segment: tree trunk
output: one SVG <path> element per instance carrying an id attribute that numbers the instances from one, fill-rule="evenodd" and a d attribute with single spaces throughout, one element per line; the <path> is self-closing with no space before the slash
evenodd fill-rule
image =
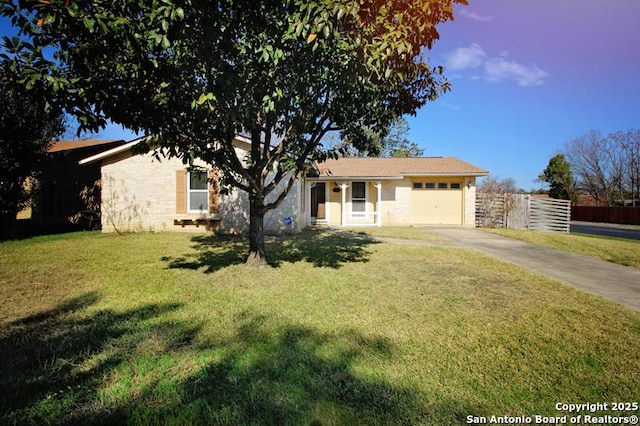
<path id="1" fill-rule="evenodd" d="M 263 267 L 267 265 L 266 254 L 265 256 L 264 221 L 264 214 L 262 210 L 264 206 L 264 200 L 261 198 L 254 195 L 250 195 L 250 214 L 249 237 L 249 255 L 246 264 L 247 266 L 256 267 Z"/>

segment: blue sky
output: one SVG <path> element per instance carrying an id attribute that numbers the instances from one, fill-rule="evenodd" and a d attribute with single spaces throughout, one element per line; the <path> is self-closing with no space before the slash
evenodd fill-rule
<path id="1" fill-rule="evenodd" d="M 421 145 L 426 156 L 454 156 L 486 169 L 498 178 L 513 178 L 521 189 L 535 189 L 542 186 L 534 181 L 550 158 L 561 150 L 565 142 L 592 129 L 607 133 L 640 127 L 640 0 L 469 0 L 470 6 L 455 7 L 456 20 L 439 26 L 440 39 L 428 54 L 432 65 L 444 65 L 453 90 L 424 107 L 413 117 L 408 117 L 410 128 L 409 139 Z M 113 125 L 100 133 L 98 137 L 131 139 L 133 134 Z M 6 21 L 0 23 L 0 33 L 7 33 Z"/>
<path id="2" fill-rule="evenodd" d="M 565 142 L 594 128 L 604 134 L 640 127 L 640 0 L 469 0 L 469 6 L 455 7 L 456 20 L 439 27 L 440 39 L 429 54 L 431 63 L 444 65 L 453 90 L 420 110 L 416 117 L 409 117 L 410 139 L 420 144 L 426 156 L 455 156 L 489 170 L 492 175 L 502 178 L 514 178 L 518 187 L 534 190 L 542 185 L 534 181 L 553 155 L 561 151 Z"/>

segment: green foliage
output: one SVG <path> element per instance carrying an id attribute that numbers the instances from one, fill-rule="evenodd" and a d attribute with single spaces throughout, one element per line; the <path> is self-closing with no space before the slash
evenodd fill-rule
<path id="1" fill-rule="evenodd" d="M 386 157 L 419 157 L 423 155 L 423 150 L 417 143 L 409 141 L 408 136 L 409 127 L 407 121 L 402 117 L 400 117 L 393 122 L 389 132 L 385 137 L 381 138 L 380 143 L 382 147 L 382 155 Z"/>
<path id="2" fill-rule="evenodd" d="M 340 150 L 345 156 L 396 157 L 421 157 L 424 151 L 417 143 L 409 141 L 408 136 L 409 127 L 406 119 L 402 117 L 397 117 L 386 129 L 376 132 L 369 128 L 363 129 L 371 139 L 371 143 L 366 151 L 361 151 L 353 147 L 349 140 L 340 141 L 336 134 L 329 135 L 326 141 L 331 146 Z"/>
<path id="3" fill-rule="evenodd" d="M 13 222 L 18 212 L 28 205 L 30 198 L 30 192 L 25 184 L 26 180 L 37 172 L 46 154 L 46 150 L 51 140 L 64 132 L 64 117 L 60 110 L 52 107 L 48 100 L 50 95 L 43 85 L 35 83 L 27 89 L 16 82 L 16 73 L 5 58 L 0 64 L 0 133 L 0 237 L 7 237 L 12 232 Z"/>
<path id="4" fill-rule="evenodd" d="M 563 154 L 557 154 L 549 160 L 549 162 L 547 166 L 539 176 L 538 179 L 549 184 L 549 194 L 550 198 L 569 200 L 575 203 L 577 197 L 575 187 L 575 183 L 569 162 L 568 162 Z"/>
<path id="5" fill-rule="evenodd" d="M 164 155 L 182 158 L 186 163 L 196 156 L 224 171 L 226 183 L 249 192 L 252 206 L 252 223 L 283 201 L 296 176 L 290 171 L 301 171 L 309 158 L 320 159 L 339 154 L 322 149 L 320 140 L 330 130 L 340 130 L 356 149 L 366 151 L 374 143 L 365 128 L 380 132 L 401 114 L 410 113 L 449 89 L 442 67 L 429 65 L 424 54 L 439 36 L 435 25 L 453 19 L 453 5 L 466 0 L 376 1 L 360 2 L 341 0 L 263 2 L 186 0 L 176 3 L 166 0 L 139 0 L 123 2 L 113 0 L 25 2 L 15 0 L 3 3 L 1 12 L 23 31 L 25 43 L 12 42 L 11 52 L 24 64 L 23 80 L 25 84 L 44 79 L 59 93 L 65 107 L 74 113 L 84 129 L 98 130 L 108 119 L 138 132 L 154 135 L 153 143 Z M 249 158 L 239 158 L 231 142 L 238 132 L 245 132 L 252 142 Z M 264 199 L 286 178 L 287 184 L 267 204 Z"/>

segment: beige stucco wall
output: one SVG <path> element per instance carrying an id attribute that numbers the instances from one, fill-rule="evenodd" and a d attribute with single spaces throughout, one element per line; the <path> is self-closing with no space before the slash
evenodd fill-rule
<path id="1" fill-rule="evenodd" d="M 205 227 L 187 226 L 183 227 L 174 225 L 174 220 L 204 218 L 204 214 L 176 213 L 176 171 L 185 167 L 179 159 L 168 159 L 156 160 L 150 154 L 142 155 L 132 155 L 127 153 L 104 160 L 102 167 L 102 232 L 113 232 L 117 230 L 125 232 L 152 231 L 207 232 Z M 229 194 L 220 194 L 220 209 L 221 221 L 217 231 L 223 233 L 233 233 L 244 232 L 248 229 L 249 217 L 249 205 L 247 193 L 234 188 Z M 300 183 L 296 182 L 287 197 L 277 210 L 268 213 L 265 217 L 265 230 L 273 232 L 300 230 L 303 224 L 300 217 Z M 292 225 L 285 225 L 287 216 L 293 219 Z"/>

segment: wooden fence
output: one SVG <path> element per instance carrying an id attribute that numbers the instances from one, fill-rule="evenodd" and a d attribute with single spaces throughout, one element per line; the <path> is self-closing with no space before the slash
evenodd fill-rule
<path id="1" fill-rule="evenodd" d="M 640 225 L 640 207 L 605 207 L 583 206 L 573 206 L 571 213 L 571 219 L 577 221 L 609 223 Z"/>
<path id="2" fill-rule="evenodd" d="M 571 207 L 569 201 L 563 200 L 537 198 L 524 194 L 496 194 L 478 193 L 476 200 L 476 225 L 482 227 L 494 227 L 543 231 L 569 232 L 570 226 Z"/>

